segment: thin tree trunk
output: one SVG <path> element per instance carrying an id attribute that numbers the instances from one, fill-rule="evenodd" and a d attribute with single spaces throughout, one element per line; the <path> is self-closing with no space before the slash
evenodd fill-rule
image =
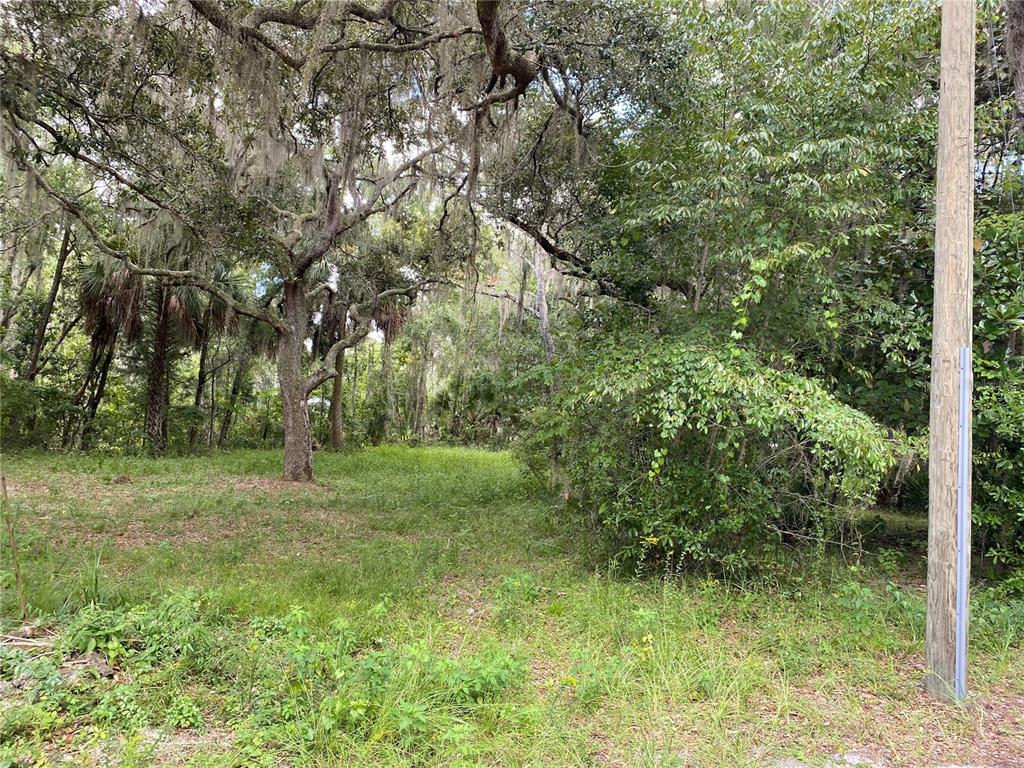
<path id="1" fill-rule="evenodd" d="M 217 443 L 218 448 L 224 448 L 226 444 L 238 399 L 251 359 L 251 355 L 248 338 L 243 348 L 233 381 L 226 406 L 222 416 L 220 431 Z"/>
<path id="2" fill-rule="evenodd" d="M 541 335 L 544 347 L 546 362 L 551 363 L 554 357 L 554 347 L 549 325 L 548 308 L 544 270 L 544 265 L 540 248 L 534 245 L 534 268 L 537 285 L 536 301 Z"/>
<path id="3" fill-rule="evenodd" d="M 105 393 L 105 386 L 108 378 L 109 370 L 116 351 L 117 332 L 113 336 L 108 343 L 100 370 L 96 386 L 88 402 L 85 421 L 83 426 L 81 442 L 83 449 L 88 449 L 91 445 L 94 432 L 94 422 L 101 402 Z"/>
<path id="4" fill-rule="evenodd" d="M 66 225 L 58 255 L 55 271 L 48 295 L 34 336 L 32 345 L 23 370 L 23 378 L 31 382 L 38 372 L 38 363 L 45 338 L 46 331 L 51 317 L 56 298 L 58 294 L 67 257 L 70 251 L 71 226 Z"/>
<path id="5" fill-rule="evenodd" d="M 150 368 L 147 386 L 147 403 L 145 433 L 151 448 L 157 454 L 162 453 L 167 447 L 166 428 L 167 384 L 168 378 L 167 373 L 171 331 L 168 290 L 162 283 L 158 283 L 158 316 L 154 336 L 152 353 L 149 363 Z"/>
<path id="6" fill-rule="evenodd" d="M 13 335 L 16 326 L 12 322 L 20 307 L 20 299 L 27 288 L 36 269 L 36 264 L 30 264 L 23 275 L 16 279 L 12 277 L 12 286 L 19 279 L 18 286 L 13 295 L 7 302 L 0 316 L 0 328 L 4 333 L 4 348 Z"/>
<path id="7" fill-rule="evenodd" d="M 383 394 L 384 398 L 385 414 L 384 438 L 385 442 L 390 441 L 393 435 L 396 409 L 392 378 L 391 351 L 392 344 L 385 339 L 382 350 L 381 365 Z"/>
<path id="8" fill-rule="evenodd" d="M 308 319 L 304 286 L 298 280 L 285 284 L 285 319 L 289 331 L 280 333 L 277 352 L 277 370 L 282 399 L 284 438 L 284 480 L 309 481 L 313 480 L 312 451 L 306 382 L 302 369 L 302 363 Z"/>
<path id="9" fill-rule="evenodd" d="M 18 252 L 16 248 L 12 247 L 5 247 L 4 249 L 8 254 L 5 260 L 3 275 L 2 285 L 13 287 L 15 283 L 15 270 L 17 263 L 17 258 Z M 5 245 L 1 240 L 0 245 Z"/>
<path id="10" fill-rule="evenodd" d="M 428 329 L 424 341 L 418 375 L 413 429 L 414 433 L 421 441 L 425 440 L 426 434 L 426 420 L 425 416 L 427 396 L 427 375 L 429 363 L 430 333 Z"/>
<path id="11" fill-rule="evenodd" d="M 473 294 L 470 299 L 468 318 L 462 341 L 463 351 L 459 358 L 459 364 L 457 377 L 458 385 L 452 404 L 452 418 L 448 426 L 454 434 L 461 438 L 465 424 L 465 414 L 468 404 L 468 385 L 469 373 L 467 363 L 473 351 L 473 342 L 475 334 L 477 316 L 477 305 Z"/>
<path id="12" fill-rule="evenodd" d="M 372 386 L 371 388 L 372 373 L 374 361 L 373 347 L 369 346 L 367 352 L 368 357 L 365 374 L 364 404 L 368 403 L 370 399 Z"/>
<path id="13" fill-rule="evenodd" d="M 1017 123 L 1019 129 L 1024 120 L 1024 0 L 1007 0 L 1006 7 L 1006 35 L 1010 73 L 1012 78 L 1017 109 Z"/>
<path id="14" fill-rule="evenodd" d="M 359 367 L 358 366 L 358 347 L 354 347 L 352 351 L 352 359 L 350 367 L 352 384 L 351 389 L 351 404 L 349 417 L 351 421 L 354 421 L 357 407 L 357 391 Z"/>
<path id="15" fill-rule="evenodd" d="M 534 245 L 534 268 L 537 285 L 536 301 L 540 330 L 544 347 L 546 361 L 550 364 L 554 357 L 554 349 L 553 340 L 550 332 L 544 266 L 541 249 Z M 550 456 L 550 470 L 552 479 L 556 487 L 560 488 L 563 495 L 567 497 L 569 490 L 568 481 L 561 467 L 561 445 L 557 437 L 551 447 Z M 553 375 L 549 387 L 549 396 L 553 404 L 556 391 L 556 384 Z"/>
<path id="16" fill-rule="evenodd" d="M 522 258 L 520 281 L 517 304 L 516 317 L 516 328 L 518 333 L 522 334 L 524 313 L 524 304 L 526 285 L 530 267 L 528 260 Z"/>
<path id="17" fill-rule="evenodd" d="M 330 425 L 330 437 L 331 447 L 335 450 L 341 449 L 344 439 L 344 418 L 343 411 L 345 350 L 343 349 L 338 353 L 335 363 L 336 375 L 333 380 L 329 415 Z"/>
<path id="18" fill-rule="evenodd" d="M 39 375 L 44 369 L 72 329 L 79 323 L 82 318 L 81 311 L 70 320 L 65 323 L 60 333 L 47 353 L 40 359 L 35 367 L 34 375 Z"/>
<path id="19" fill-rule="evenodd" d="M 161 433 L 163 440 L 165 448 L 169 441 L 169 426 L 167 416 L 170 410 L 170 392 L 171 388 L 170 383 L 171 378 L 170 373 L 170 358 L 168 358 L 168 366 L 165 373 L 165 379 L 163 388 L 164 392 L 164 401 L 163 418 L 161 426 Z"/>
<path id="20" fill-rule="evenodd" d="M 97 370 L 102 355 L 106 349 L 106 345 L 101 341 L 98 328 L 90 335 L 90 356 L 85 377 L 72 399 L 72 403 L 76 406 L 80 405 L 88 392 L 96 375 Z M 62 449 L 70 448 L 79 429 L 81 422 L 75 416 L 71 416 L 68 420 L 62 440 Z"/>
<path id="21" fill-rule="evenodd" d="M 207 443 L 208 447 L 212 447 L 215 427 L 216 405 L 216 388 L 218 367 L 214 369 L 210 378 L 209 415 L 209 419 L 207 431 Z"/>
<path id="22" fill-rule="evenodd" d="M 208 302 L 202 322 L 200 354 L 194 399 L 194 407 L 197 411 L 202 409 L 204 390 L 206 384 L 210 334 L 209 328 L 212 310 L 212 302 Z M 194 448 L 198 433 L 198 425 L 194 425 L 189 428 L 188 446 L 190 453 Z"/>

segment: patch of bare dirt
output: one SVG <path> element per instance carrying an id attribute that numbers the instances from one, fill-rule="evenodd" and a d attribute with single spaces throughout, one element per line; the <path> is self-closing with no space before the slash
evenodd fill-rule
<path id="1" fill-rule="evenodd" d="M 290 557 L 298 553 L 324 555 L 338 549 L 338 540 L 353 537 L 360 526 L 358 521 L 328 509 L 296 509 L 287 511 L 293 525 L 285 532 L 276 528 L 279 510 L 224 519 L 213 515 L 166 524 L 152 525 L 143 520 L 132 520 L 113 531 L 78 530 L 77 534 L 83 540 L 91 543 L 110 542 L 120 549 L 129 550 L 166 544 L 177 547 L 259 537 L 261 532 L 273 529 L 274 552 L 269 554 Z"/>
<path id="2" fill-rule="evenodd" d="M 214 486 L 242 492 L 258 491 L 275 493 L 284 491 L 293 492 L 306 490 L 311 491 L 326 491 L 326 487 L 316 482 L 305 483 L 262 476 L 244 476 L 220 478 L 210 483 Z"/>
<path id="3" fill-rule="evenodd" d="M 562 684 L 561 675 L 557 667 L 552 661 L 541 658 L 534 658 L 529 661 L 530 675 L 531 683 L 541 694 L 545 694 L 551 690 L 559 688 Z"/>
<path id="4" fill-rule="evenodd" d="M 1024 768 L 1024 696 L 1006 691 L 994 691 L 984 697 L 965 703 L 969 720 L 962 729 L 948 726 L 959 716 L 964 717 L 953 705 L 938 704 L 923 692 L 917 693 L 912 705 L 926 714 L 924 733 L 919 730 L 897 736 L 884 756 L 889 764 L 911 765 L 915 748 L 922 751 L 921 765 L 937 765 L 941 763 L 967 764 L 981 768 Z M 879 714 L 885 716 L 888 708 L 882 706 Z M 904 750 L 900 742 L 908 744 L 909 749 Z"/>
<path id="5" fill-rule="evenodd" d="M 30 498 L 35 497 L 70 497 L 79 500 L 95 500 L 107 498 L 124 498 L 136 493 L 130 486 L 130 482 L 118 482 L 119 477 L 110 482 L 103 482 L 87 476 L 68 474 L 57 474 L 46 480 L 8 480 L 8 491 L 12 497 Z"/>
<path id="6" fill-rule="evenodd" d="M 224 729 L 211 729 L 200 732 L 191 730 L 179 730 L 167 732 L 149 730 L 143 736 L 152 743 L 152 757 L 154 766 L 179 766 L 186 765 L 192 757 L 204 755 L 229 749 L 234 743 L 235 735 L 232 731 Z"/>
<path id="7" fill-rule="evenodd" d="M 479 629 L 488 622 L 493 612 L 493 604 L 483 596 L 487 586 L 483 584 L 471 583 L 452 575 L 442 577 L 437 589 L 442 601 L 440 607 L 441 614 L 448 620 L 472 630 Z"/>
<path id="8" fill-rule="evenodd" d="M 149 483 L 139 486 L 130 475 L 122 474 L 108 480 L 102 480 L 82 474 L 56 473 L 43 480 L 20 479 L 8 481 L 8 491 L 13 496 L 35 497 L 56 495 L 81 499 L 123 498 L 142 493 L 149 495 L 161 495 L 178 494 L 183 490 L 180 484 L 169 482 L 165 485 Z M 255 491 L 273 493 L 306 491 L 315 493 L 329 491 L 328 487 L 317 482 L 303 483 L 265 476 L 212 477 L 202 485 L 210 489 L 225 490 L 247 493 Z M 196 491 L 201 492 L 202 486 Z"/>
<path id="9" fill-rule="evenodd" d="M 795 703 L 789 709 L 766 699 L 751 704 L 769 720 L 781 717 L 795 727 L 793 741 L 806 751 L 827 756 L 833 747 L 828 737 L 839 738 L 844 748 L 888 766 L 919 768 L 953 764 L 974 766 L 978 768 L 1024 768 L 1024 695 L 1008 688 L 993 690 L 960 706 L 939 703 L 915 687 L 904 697 L 879 696 L 868 690 L 837 692 L 847 699 L 837 706 L 834 694 L 820 690 L 796 687 L 789 690 Z M 849 703 L 855 703 L 861 710 L 852 718 L 849 713 Z"/>
<path id="10" fill-rule="evenodd" d="M 176 546 L 198 545 L 244 537 L 260 537 L 260 529 L 274 529 L 277 543 L 287 552 L 314 552 L 325 555 L 337 548 L 337 538 L 348 538 L 363 523 L 326 506 L 310 509 L 290 504 L 286 494 L 327 495 L 327 486 L 291 482 L 263 476 L 216 478 L 193 491 L 223 493 L 225 502 L 230 504 L 232 494 L 244 495 L 256 493 L 285 496 L 282 504 L 268 500 L 269 508 L 242 515 L 219 516 L 214 509 L 183 520 L 160 519 L 167 507 L 166 496 L 183 493 L 181 486 L 136 486 L 126 474 L 104 481 L 80 475 L 62 474 L 43 480 L 19 480 L 10 482 L 8 491 L 31 507 L 34 519 L 46 527 L 49 539 L 58 546 L 72 540 L 92 545 L 108 542 L 119 549 L 130 550 L 165 544 Z M 72 499 L 77 506 L 83 501 L 95 503 L 95 508 L 87 514 L 72 512 L 68 504 Z M 162 500 L 161 509 L 150 509 L 147 503 L 155 497 Z M 283 529 L 279 522 L 283 514 L 288 515 L 289 525 Z"/>
<path id="11" fill-rule="evenodd" d="M 618 768 L 623 768 L 625 764 L 622 759 L 617 753 L 618 751 L 613 739 L 599 729 L 594 729 L 589 732 L 589 737 L 592 747 L 591 756 L 596 765 Z"/>
<path id="12" fill-rule="evenodd" d="M 202 731 L 188 730 L 166 731 L 148 728 L 139 733 L 139 743 L 133 743 L 131 749 L 132 756 L 145 755 L 147 766 L 184 766 L 197 757 L 206 756 L 230 749 L 236 736 L 231 730 L 213 728 Z M 124 763 L 128 743 L 124 736 L 115 735 L 98 742 L 89 739 L 83 742 L 75 730 L 70 729 L 56 735 L 45 749 L 50 764 L 61 765 L 73 764 L 91 768 L 106 768 Z"/>
<path id="13" fill-rule="evenodd" d="M 100 534 L 86 534 L 83 539 L 97 541 L 110 541 L 120 549 L 131 550 L 168 543 L 178 546 L 207 543 L 217 538 L 222 539 L 232 538 L 232 531 L 225 529 L 219 533 L 202 525 L 180 525 L 171 530 L 150 529 L 143 521 L 132 520 L 115 532 Z"/>

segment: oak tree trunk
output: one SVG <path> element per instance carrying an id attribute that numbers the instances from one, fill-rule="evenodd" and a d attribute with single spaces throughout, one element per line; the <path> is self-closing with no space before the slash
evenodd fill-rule
<path id="1" fill-rule="evenodd" d="M 279 334 L 277 353 L 277 370 L 282 399 L 284 436 L 284 480 L 309 481 L 313 480 L 312 451 L 306 382 L 302 367 L 305 339 L 308 319 L 304 286 L 298 280 L 285 284 L 285 322 L 288 327 L 286 331 Z"/>

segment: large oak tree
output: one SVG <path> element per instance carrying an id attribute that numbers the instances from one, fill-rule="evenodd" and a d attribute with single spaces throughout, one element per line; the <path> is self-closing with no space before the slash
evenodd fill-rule
<path id="1" fill-rule="evenodd" d="M 450 205 L 459 193 L 472 194 L 479 169 L 481 137 L 495 126 L 495 110 L 510 113 L 542 69 L 537 54 L 515 49 L 507 36 L 499 2 L 322 2 L 316 1 L 229 3 L 205 0 L 151 4 L 132 1 L 44 0 L 12 4 L 4 16 L 2 115 L 4 149 L 24 174 L 24 184 L 53 198 L 119 269 L 153 278 L 164 286 L 192 286 L 210 294 L 233 312 L 270 326 L 277 336 L 276 362 L 283 404 L 286 479 L 309 480 L 313 474 L 307 398 L 314 389 L 338 374 L 337 356 L 366 336 L 382 308 L 413 299 L 417 291 L 443 276 L 453 254 L 444 244 Z M 429 197 L 438 219 L 436 258 L 381 266 L 358 256 L 357 238 L 373 217 L 392 211 L 417 195 Z M 341 285 L 350 298 L 341 335 L 310 365 L 306 346 L 323 297 Z M 66 183 L 85 174 L 91 186 Z M 78 174 L 58 173 L 73 164 Z"/>

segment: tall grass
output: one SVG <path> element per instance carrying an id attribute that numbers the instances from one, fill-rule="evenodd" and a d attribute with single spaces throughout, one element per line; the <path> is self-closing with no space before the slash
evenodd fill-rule
<path id="1" fill-rule="evenodd" d="M 259 450 L 175 460 L 18 454 L 5 458 L 22 533 L 25 576 L 33 618 L 55 634 L 34 646 L 0 646 L 0 673 L 9 693 L 0 709 L 0 762 L 60 755 L 91 765 L 585 766 L 754 766 L 785 756 L 813 760 L 853 747 L 916 766 L 1010 743 L 1013 722 L 994 721 L 976 702 L 1006 702 L 1022 696 L 1024 608 L 981 589 L 975 591 L 971 703 L 941 710 L 918 692 L 923 622 L 920 568 L 911 549 L 858 558 L 798 551 L 773 582 L 743 589 L 688 575 L 665 580 L 627 578 L 610 572 L 598 540 L 529 478 L 508 454 L 450 448 L 383 448 L 351 454 L 317 454 L 316 485 L 281 484 L 277 455 Z M 95 653 L 112 666 L 115 676 L 73 675 L 70 670 L 95 668 Z M 923 735 L 940 714 L 949 740 L 939 744 Z M 10 589 L 0 595 L 10 629 L 16 608 Z"/>

